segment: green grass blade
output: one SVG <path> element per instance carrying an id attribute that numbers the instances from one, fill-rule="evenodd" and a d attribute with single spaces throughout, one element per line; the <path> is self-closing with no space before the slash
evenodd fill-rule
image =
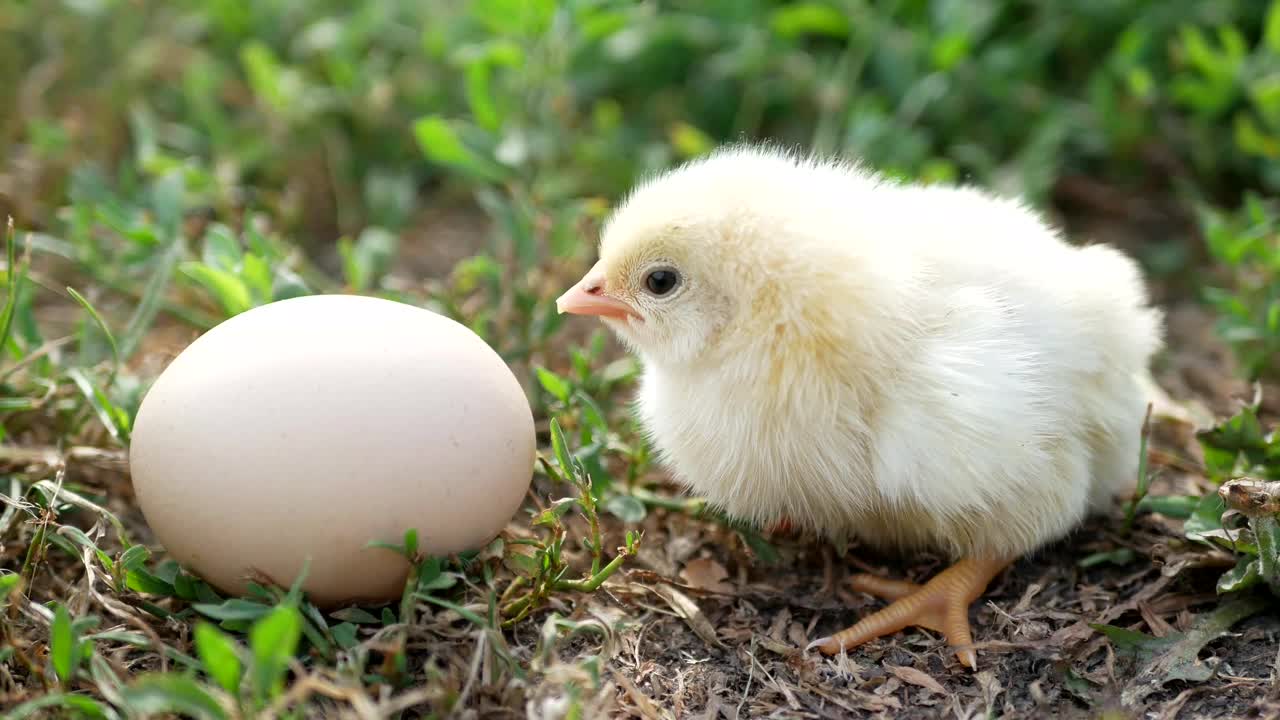
<path id="1" fill-rule="evenodd" d="M 6 298 L 3 310 L 0 310 L 0 353 L 4 352 L 17 306 L 19 286 L 22 276 L 17 264 L 17 251 L 16 233 L 13 219 L 9 216 L 5 233 L 6 255 Z"/>
<path id="2" fill-rule="evenodd" d="M 131 440 L 129 418 L 126 412 L 112 402 L 103 390 L 95 385 L 93 381 L 78 367 L 68 371 L 67 375 L 73 382 L 90 405 L 113 438 L 123 446 L 127 448 Z"/>
<path id="3" fill-rule="evenodd" d="M 243 666 L 236 648 L 235 641 L 211 624 L 201 621 L 195 625 L 194 636 L 197 651 L 206 673 L 225 690 L 233 695 L 238 694 L 243 671 Z"/>
<path id="4" fill-rule="evenodd" d="M 160 309 L 162 297 L 168 286 L 183 250 L 180 236 L 173 236 L 169 245 L 156 261 L 156 265 L 144 288 L 142 296 L 121 338 L 119 347 L 122 360 L 129 360 L 150 328 Z"/>
<path id="5" fill-rule="evenodd" d="M 59 604 L 56 609 L 54 619 L 51 625 L 50 643 L 49 647 L 50 659 L 58 679 L 65 685 L 69 684 L 73 678 L 73 674 L 76 668 L 75 656 L 77 652 L 75 637 L 70 618 L 65 606 Z"/>
<path id="6" fill-rule="evenodd" d="M 73 288 L 69 286 L 65 289 L 86 311 L 94 321 L 105 336 L 111 349 L 113 357 L 113 368 L 109 379 L 104 387 L 110 388 L 114 383 L 115 378 L 121 365 L 121 358 L 118 344 L 113 334 L 100 314 L 86 298 Z"/>
<path id="7" fill-rule="evenodd" d="M 9 720 L 24 720 L 28 718 L 49 717 L 44 711 L 47 709 L 58 708 L 76 712 L 70 717 L 93 718 L 101 718 L 107 720 L 115 720 L 120 717 L 114 710 L 98 701 L 85 696 L 66 693 L 55 693 L 38 697 L 14 707 L 5 717 Z"/>
<path id="8" fill-rule="evenodd" d="M 283 689 L 290 661 L 297 649 L 302 634 L 302 618 L 296 608 L 282 604 L 273 609 L 270 613 L 258 620 L 250 631 L 249 636 L 253 659 L 252 674 L 254 695 L 260 705 L 279 696 Z"/>

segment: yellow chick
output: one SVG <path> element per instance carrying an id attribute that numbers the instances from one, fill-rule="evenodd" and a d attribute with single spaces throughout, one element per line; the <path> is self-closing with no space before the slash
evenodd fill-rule
<path id="1" fill-rule="evenodd" d="M 967 610 L 994 577 L 1017 558 L 1071 532 L 1089 512 L 1109 508 L 1136 480 L 1148 361 L 1161 346 L 1161 313 L 1151 307 L 1137 264 L 1107 245 L 1072 246 L 1024 204 L 972 188 L 900 184 L 843 162 L 805 157 L 768 147 L 733 146 L 642 183 L 614 212 L 603 230 L 598 263 L 557 302 L 561 312 L 599 316 L 643 362 L 638 412 L 661 458 L 679 482 L 732 515 L 765 526 L 784 519 L 840 542 L 851 536 L 888 551 L 936 549 L 950 554 L 955 563 L 923 585 L 859 575 L 853 587 L 893 601 L 887 608 L 811 645 L 830 655 L 914 624 L 942 632 L 965 666 L 976 667 Z"/>

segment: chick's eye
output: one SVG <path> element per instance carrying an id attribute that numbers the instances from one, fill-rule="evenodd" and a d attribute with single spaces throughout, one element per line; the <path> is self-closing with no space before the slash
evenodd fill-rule
<path id="1" fill-rule="evenodd" d="M 654 295 L 661 296 L 668 294 L 679 284 L 680 276 L 676 271 L 667 269 L 653 270 L 645 276 L 645 285 L 648 291 Z"/>

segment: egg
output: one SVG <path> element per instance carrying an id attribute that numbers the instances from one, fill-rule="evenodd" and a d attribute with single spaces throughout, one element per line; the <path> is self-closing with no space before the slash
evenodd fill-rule
<path id="1" fill-rule="evenodd" d="M 317 295 L 279 301 L 236 315 L 206 332 L 176 357 L 150 387 L 136 416 L 130 451 L 131 474 L 138 503 L 157 540 L 181 564 L 224 592 L 241 595 L 255 576 L 287 588 L 307 568 L 303 589 L 321 607 L 395 599 L 403 592 L 409 562 L 394 551 L 368 546 L 372 540 L 400 544 L 407 529 L 417 529 L 420 550 L 437 556 L 481 548 L 509 523 L 529 488 L 535 457 L 535 429 L 528 399 L 507 365 L 484 341 L 466 327 L 437 313 L 395 301 L 352 295 Z"/>

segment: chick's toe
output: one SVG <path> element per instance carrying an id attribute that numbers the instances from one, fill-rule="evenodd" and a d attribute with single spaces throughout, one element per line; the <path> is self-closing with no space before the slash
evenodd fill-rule
<path id="1" fill-rule="evenodd" d="M 933 630 L 944 635 L 962 664 L 976 670 L 976 653 L 970 646 L 972 642 L 968 612 L 969 607 L 983 592 L 992 579 L 1010 564 L 1010 560 L 995 560 L 966 558 L 958 562 L 923 585 L 868 575 L 856 575 L 851 583 L 855 589 L 894 601 L 889 606 L 864 618 L 854 625 L 831 636 L 814 641 L 808 648 L 832 655 L 913 625 Z"/>
<path id="2" fill-rule="evenodd" d="M 853 576 L 849 581 L 850 587 L 856 591 L 863 592 L 888 601 L 896 601 L 918 592 L 923 586 L 917 583 L 902 580 L 892 579 L 864 573 Z"/>

